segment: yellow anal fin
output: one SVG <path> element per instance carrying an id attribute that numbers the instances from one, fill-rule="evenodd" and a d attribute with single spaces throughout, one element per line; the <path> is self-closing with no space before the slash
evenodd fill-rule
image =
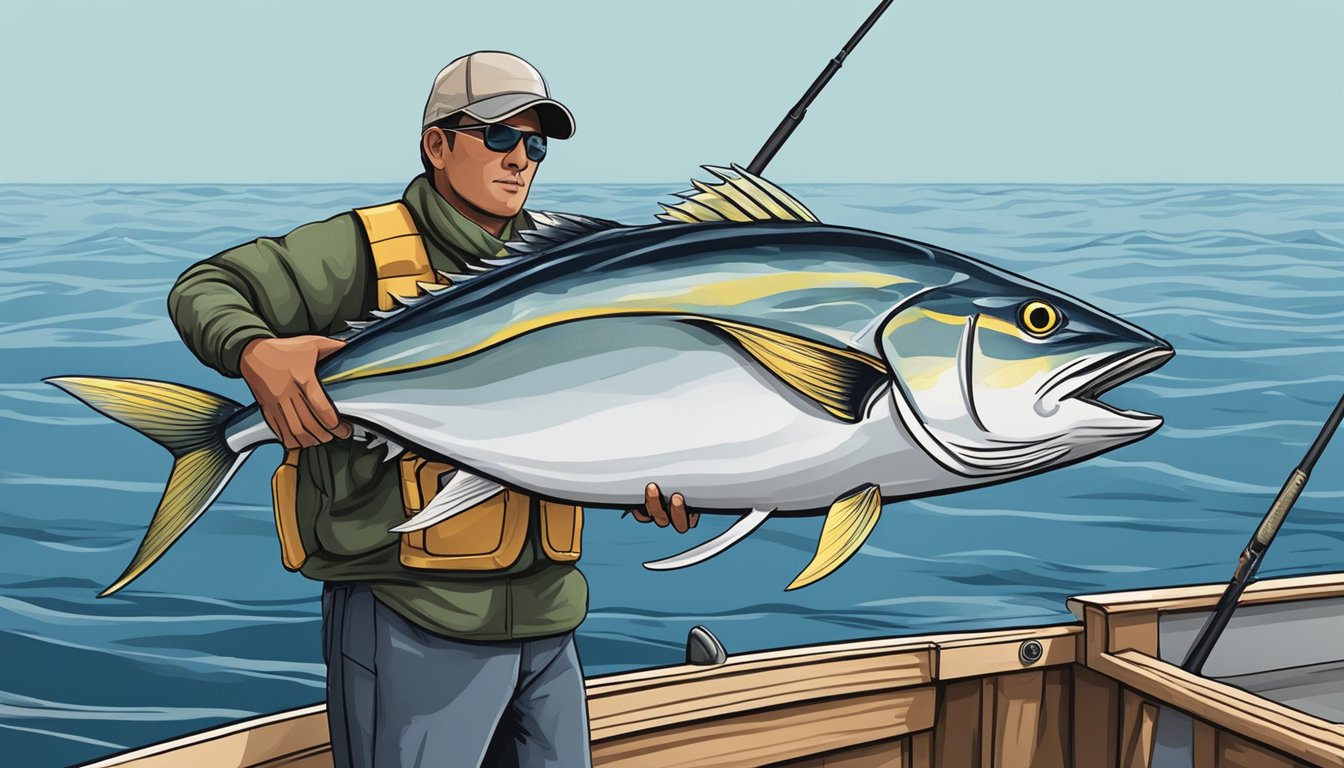
<path id="1" fill-rule="evenodd" d="M 862 545 L 877 522 L 881 509 L 880 489 L 874 485 L 869 485 L 856 492 L 838 500 L 832 505 L 827 515 L 814 558 L 786 589 L 791 590 L 811 584 L 823 578 L 844 564 Z"/>
<path id="2" fill-rule="evenodd" d="M 707 325 L 727 335 L 762 365 L 798 392 L 816 402 L 837 418 L 851 422 L 859 421 L 870 394 L 888 378 L 888 371 L 880 359 L 862 352 L 832 346 L 791 334 L 747 324 L 704 317 L 692 317 L 686 321 Z"/>

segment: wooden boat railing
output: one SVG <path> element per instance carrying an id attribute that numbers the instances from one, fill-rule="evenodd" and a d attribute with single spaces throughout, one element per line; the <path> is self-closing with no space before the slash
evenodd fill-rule
<path id="1" fill-rule="evenodd" d="M 1163 768 L 1171 761 L 1156 765 L 1158 717 L 1187 718 L 1188 741 L 1179 764 L 1193 768 L 1273 768 L 1304 765 L 1344 766 L 1344 727 L 1214 680 L 1189 675 L 1158 655 L 1161 617 L 1210 610 L 1221 592 L 1221 584 L 1079 597 L 1068 601 L 1080 624 L 875 640 L 741 654 L 716 667 L 676 666 L 589 679 L 588 690 L 594 764 L 601 767 L 756 766 L 875 768 L 943 767 L 948 768 Z M 165 768 L 169 766 L 325 768 L 331 765 L 323 707 L 319 705 L 238 723 L 100 761 L 89 768 Z M 1246 592 L 1244 604 L 1286 603 L 1344 596 L 1344 573 L 1260 582 Z"/>
<path id="2" fill-rule="evenodd" d="M 1121 756 L 1120 766 L 1150 766 L 1154 749 L 1155 725 L 1159 706 L 1165 704 L 1191 717 L 1193 768 L 1232 766 L 1344 766 L 1344 727 L 1215 680 L 1186 673 L 1175 664 L 1159 658 L 1159 621 L 1166 616 L 1210 611 L 1226 585 L 1219 584 L 1077 597 L 1069 600 L 1069 608 L 1084 624 L 1084 639 L 1079 651 L 1079 665 L 1091 684 L 1075 688 L 1082 700 L 1075 710 L 1119 712 L 1119 718 L 1096 723 L 1088 729 L 1096 736 L 1075 757 L 1075 765 L 1115 765 L 1105 761 L 1113 752 Z M 1241 607 L 1294 603 L 1344 597 L 1344 574 L 1333 573 L 1262 581 L 1249 587 L 1241 599 Z M 1285 639 L 1291 639 L 1291 629 L 1284 628 Z"/>

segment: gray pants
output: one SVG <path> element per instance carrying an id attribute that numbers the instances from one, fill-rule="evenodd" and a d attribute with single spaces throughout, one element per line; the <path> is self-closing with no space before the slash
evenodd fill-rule
<path id="1" fill-rule="evenodd" d="M 328 669 L 327 692 L 328 716 L 335 768 L 433 768 L 448 767 L 589 768 L 591 764 L 585 691 L 573 633 L 521 641 L 463 642 L 426 632 L 377 600 L 368 585 L 326 583 L 322 594 L 324 657 Z"/>

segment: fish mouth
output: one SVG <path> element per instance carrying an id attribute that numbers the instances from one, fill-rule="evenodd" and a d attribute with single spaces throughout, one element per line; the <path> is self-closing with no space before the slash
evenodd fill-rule
<path id="1" fill-rule="evenodd" d="M 1104 410 L 1112 414 L 1152 425 L 1154 429 L 1162 423 L 1162 417 L 1152 414 L 1121 409 L 1104 402 L 1099 398 L 1106 392 L 1162 366 L 1175 355 L 1170 345 L 1163 344 L 1135 351 L 1118 353 L 1095 358 L 1087 358 L 1061 372 L 1063 376 L 1049 389 L 1050 399 L 1057 402 L 1066 399 L 1073 399 Z"/>

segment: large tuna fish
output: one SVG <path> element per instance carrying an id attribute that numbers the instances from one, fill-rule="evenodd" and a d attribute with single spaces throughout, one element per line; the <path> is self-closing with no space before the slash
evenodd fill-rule
<path id="1" fill-rule="evenodd" d="M 367 438 L 388 442 L 389 458 L 404 447 L 460 468 L 422 513 L 395 530 L 415 530 L 445 519 L 511 486 L 554 500 L 608 508 L 639 505 L 648 481 L 682 493 L 697 510 L 741 516 L 727 531 L 702 546 L 648 566 L 667 568 L 696 563 L 731 546 L 773 514 L 827 515 L 815 557 L 789 587 L 806 585 L 833 571 L 858 549 L 876 522 L 883 503 L 1001 482 L 1066 465 L 1142 438 L 1161 425 L 1160 417 L 1119 410 L 1098 402 L 1099 393 L 1163 364 L 1173 353 L 1165 341 L 1076 299 L 960 254 L 884 234 L 820 224 L 806 208 L 775 186 L 736 167 L 712 170 L 722 183 L 698 187 L 659 217 L 669 223 L 635 227 L 565 215 L 541 216 L 546 224 L 489 271 L 423 297 L 353 332 L 347 345 L 317 370 L 339 412 Z M 145 570 L 206 509 L 253 448 L 276 440 L 257 410 L 205 392 L 163 382 L 64 376 L 51 381 L 108 416 L 131 426 L 169 448 L 177 460 L 144 542 L 112 592 Z"/>

